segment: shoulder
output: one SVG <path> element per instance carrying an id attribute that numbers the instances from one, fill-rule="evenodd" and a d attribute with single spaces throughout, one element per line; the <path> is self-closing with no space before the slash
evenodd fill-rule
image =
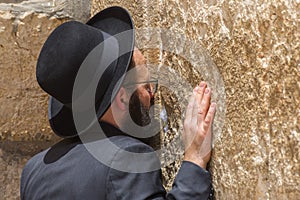
<path id="1" fill-rule="evenodd" d="M 128 136 L 117 136 L 111 138 L 114 143 L 119 145 L 119 150 L 115 154 L 112 161 L 106 183 L 107 183 L 107 194 L 109 198 L 136 199 L 149 199 L 153 196 L 158 197 L 158 195 L 165 196 L 165 191 L 162 185 L 161 180 L 160 162 L 156 153 L 153 148 L 139 140 L 132 138 Z"/>
<path id="2" fill-rule="evenodd" d="M 147 153 L 154 152 L 154 149 L 150 146 L 141 141 L 135 138 L 128 136 L 118 135 L 120 136 L 115 136 L 110 138 L 111 141 L 121 149 L 119 150 L 124 150 L 135 153 Z"/>
<path id="3" fill-rule="evenodd" d="M 125 172 L 134 173 L 143 173 L 153 171 L 160 169 L 160 162 L 156 153 L 153 148 L 139 140 L 128 136 L 115 136 L 110 138 L 112 142 L 116 145 L 118 149 L 113 157 L 112 162 L 110 167 L 116 170 Z"/>
<path id="4" fill-rule="evenodd" d="M 35 155 L 27 161 L 27 162 L 24 167 L 22 171 L 21 178 L 21 195 L 23 195 L 24 190 L 26 182 L 28 181 L 29 177 L 31 177 L 34 172 L 39 170 L 40 167 L 43 162 L 43 158 L 46 153 L 49 150 L 47 149 Z"/>
<path id="5" fill-rule="evenodd" d="M 40 166 L 40 165 L 43 161 L 43 159 L 49 149 L 49 148 L 45 150 L 39 153 L 38 153 L 28 160 L 24 167 L 24 170 L 23 171 L 27 169 L 28 168 L 33 169 L 31 168 L 35 168 L 39 166 Z"/>

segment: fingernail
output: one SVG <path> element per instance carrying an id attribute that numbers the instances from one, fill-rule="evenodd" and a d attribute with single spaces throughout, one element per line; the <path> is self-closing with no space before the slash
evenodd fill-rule
<path id="1" fill-rule="evenodd" d="M 210 90 L 208 89 L 210 88 L 206 88 L 205 90 L 205 94 L 208 94 Z"/>
<path id="2" fill-rule="evenodd" d="M 195 96 L 197 94 L 200 89 L 198 86 L 194 88 L 193 93 Z"/>
<path id="3" fill-rule="evenodd" d="M 216 107 L 216 103 L 211 103 L 211 107 L 214 108 Z"/>
<path id="4" fill-rule="evenodd" d="M 200 87 L 204 87 L 205 83 L 205 82 L 202 81 L 200 84 Z"/>

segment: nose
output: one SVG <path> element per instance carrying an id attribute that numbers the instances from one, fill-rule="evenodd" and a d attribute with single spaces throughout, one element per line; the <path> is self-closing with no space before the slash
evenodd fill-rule
<path id="1" fill-rule="evenodd" d="M 154 89 L 154 87 L 151 83 L 150 86 L 149 94 L 151 98 L 154 98 L 155 94 Z"/>
<path id="2" fill-rule="evenodd" d="M 151 91 L 149 92 L 150 98 L 154 98 L 155 95 L 153 91 Z"/>

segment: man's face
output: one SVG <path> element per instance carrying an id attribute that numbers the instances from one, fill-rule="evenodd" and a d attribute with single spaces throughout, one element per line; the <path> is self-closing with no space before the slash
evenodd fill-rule
<path id="1" fill-rule="evenodd" d="M 139 90 L 136 90 L 132 95 L 129 102 L 129 110 L 130 116 L 135 123 L 140 126 L 145 126 L 149 124 L 150 124 L 151 120 L 150 113 L 150 109 L 151 107 L 154 103 L 154 98 L 152 97 L 150 98 L 150 102 L 147 98 L 145 99 L 142 98 L 141 99 Z"/>
<path id="2" fill-rule="evenodd" d="M 135 123 L 140 126 L 145 126 L 151 123 L 150 110 L 151 107 L 154 103 L 154 94 L 151 92 L 153 89 L 150 83 L 139 83 L 142 82 L 149 81 L 150 77 L 148 69 L 146 65 L 146 61 L 144 57 L 141 52 L 137 49 L 135 49 L 133 56 L 133 61 L 135 65 L 134 69 L 136 74 L 135 81 L 137 84 L 134 85 L 133 89 L 134 91 L 131 96 L 129 102 L 129 112 L 130 116 L 134 123 Z"/>

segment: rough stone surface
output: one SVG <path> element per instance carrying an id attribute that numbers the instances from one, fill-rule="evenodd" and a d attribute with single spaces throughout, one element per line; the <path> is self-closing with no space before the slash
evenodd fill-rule
<path id="1" fill-rule="evenodd" d="M 183 34 L 190 40 L 206 49 L 217 67 L 224 83 L 225 95 L 221 96 L 221 90 L 215 95 L 216 101 L 220 101 L 218 110 L 226 112 L 224 125 L 221 133 L 215 139 L 213 155 L 210 170 L 213 175 L 213 182 L 216 192 L 216 199 L 297 199 L 300 194 L 299 160 L 300 132 L 300 114 L 299 110 L 300 100 L 300 1 L 273 1 L 198 1 L 194 0 L 180 1 L 176 0 L 152 1 L 120 1 L 114 0 L 102 1 L 94 0 L 92 7 L 92 13 L 111 5 L 120 5 L 126 7 L 132 15 L 138 29 L 150 27 L 156 27 Z M 144 50 L 150 61 L 173 69 L 188 80 L 192 85 L 203 79 L 212 83 L 211 77 L 201 71 L 191 72 L 193 55 L 186 60 L 179 56 L 163 50 L 166 44 L 163 34 L 151 39 L 147 33 L 145 37 L 138 37 L 137 43 L 158 42 L 163 48 L 148 49 Z M 177 156 L 178 160 L 165 167 L 164 171 L 165 183 L 169 187 L 176 173 L 172 166 L 178 167 L 180 156 Z M 163 142 L 168 143 L 171 139 L 180 134 L 180 121 L 170 124 L 169 130 Z M 179 100 L 168 94 L 162 94 L 163 98 L 167 99 L 166 103 L 173 106 L 171 116 L 177 116 L 181 114 L 174 105 Z M 179 52 L 193 50 L 195 45 L 184 46 L 174 41 L 171 45 Z M 168 79 L 174 79 L 174 75 L 169 75 Z M 219 107 L 223 100 L 225 106 Z"/>
<path id="2" fill-rule="evenodd" d="M 47 118 L 47 106 L 48 96 L 41 90 L 36 81 L 35 72 L 36 63 L 39 52 L 44 42 L 52 30 L 64 21 L 74 18 L 85 22 L 90 14 L 89 7 L 90 3 L 86 2 L 84 6 L 80 11 L 83 1 L 73 5 L 71 1 L 56 1 L 34 0 L 32 1 L 1 1 L 0 6 L 0 111 L 0 167 L 1 173 L 0 182 L 0 199 L 19 199 L 19 186 L 21 171 L 27 160 L 35 154 L 48 147 L 59 139 L 51 131 Z M 69 4 L 68 8 L 62 9 Z M 15 4 L 5 4 L 7 3 L 17 3 Z"/>
<path id="3" fill-rule="evenodd" d="M 21 15 L 25 12 L 32 12 L 46 14 L 49 16 L 53 16 L 57 18 L 65 18 L 67 17 L 71 19 L 75 19 L 82 22 L 86 22 L 90 15 L 90 9 L 91 1 L 87 0 L 81 1 L 83 0 L 28 0 L 0 0 L 0 11 L 8 11 L 16 15 Z"/>

